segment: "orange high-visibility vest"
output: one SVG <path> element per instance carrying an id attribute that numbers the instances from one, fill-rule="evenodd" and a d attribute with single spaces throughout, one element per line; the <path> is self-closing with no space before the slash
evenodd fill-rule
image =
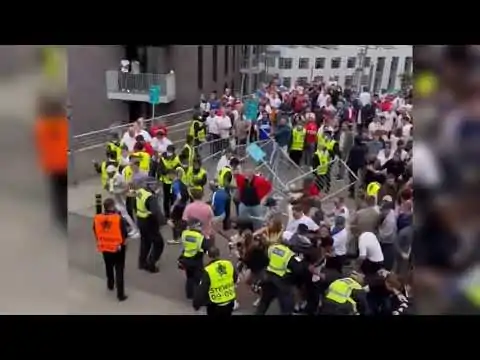
<path id="1" fill-rule="evenodd" d="M 94 223 L 95 235 L 97 242 L 97 250 L 100 252 L 117 252 L 122 244 L 123 242 L 120 223 L 121 223 L 121 216 L 118 214 L 97 214 L 94 218 Z"/>
<path id="2" fill-rule="evenodd" d="M 67 172 L 68 166 L 68 158 L 67 154 L 68 148 L 68 122 L 66 117 L 61 116 L 57 117 L 47 117 L 37 119 L 35 127 L 35 134 L 40 165 L 45 172 L 50 173 L 63 173 Z"/>

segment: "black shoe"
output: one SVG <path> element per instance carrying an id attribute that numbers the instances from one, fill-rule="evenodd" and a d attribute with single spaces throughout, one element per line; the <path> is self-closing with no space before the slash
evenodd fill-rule
<path id="1" fill-rule="evenodd" d="M 117 296 L 118 301 L 121 302 L 122 302 L 128 299 L 128 296 L 126 295 L 122 295 L 124 296 Z"/>
<path id="2" fill-rule="evenodd" d="M 148 265 L 144 264 L 139 264 L 138 267 L 139 270 L 148 270 Z"/>
<path id="3" fill-rule="evenodd" d="M 113 291 L 114 289 L 114 285 L 112 284 L 113 285 L 107 284 L 107 288 L 109 291 Z"/>
<path id="4" fill-rule="evenodd" d="M 158 273 L 159 271 L 159 270 L 158 266 L 152 265 L 153 266 L 149 266 L 145 269 L 150 273 Z"/>

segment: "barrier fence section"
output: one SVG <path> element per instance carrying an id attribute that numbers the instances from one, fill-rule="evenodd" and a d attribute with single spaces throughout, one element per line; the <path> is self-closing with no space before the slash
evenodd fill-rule
<path id="1" fill-rule="evenodd" d="M 122 124 L 124 125 L 113 126 L 105 129 L 93 131 L 71 137 L 69 153 L 69 180 L 74 182 L 85 180 L 95 175 L 91 160 L 102 160 L 105 156 L 105 144 L 110 138 L 112 134 L 116 133 L 121 137 L 132 124 Z M 168 126 L 168 138 L 176 145 L 177 149 L 183 146 L 190 121 L 193 115 L 193 109 L 189 109 L 182 111 L 173 113 L 145 120 L 144 123 L 148 129 L 152 126 L 163 124 Z"/>

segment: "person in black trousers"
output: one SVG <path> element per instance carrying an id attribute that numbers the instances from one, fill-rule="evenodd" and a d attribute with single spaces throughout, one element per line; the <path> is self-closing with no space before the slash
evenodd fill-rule
<path id="1" fill-rule="evenodd" d="M 140 270 L 145 270 L 151 273 L 158 273 L 160 268 L 156 265 L 164 251 L 164 239 L 160 232 L 160 220 L 163 216 L 161 212 L 157 197 L 150 184 L 155 183 L 155 179 L 148 178 L 139 181 L 134 185 L 137 189 L 136 208 L 136 212 L 137 224 L 141 235 L 140 243 L 139 260 L 138 265 Z"/>
<path id="2" fill-rule="evenodd" d="M 98 248 L 102 251 L 102 255 L 104 260 L 107 280 L 107 286 L 108 290 L 113 291 L 116 284 L 117 299 L 122 302 L 128 298 L 125 294 L 124 279 L 124 275 L 126 248 L 126 240 L 128 236 L 128 226 L 126 220 L 124 219 L 116 212 L 114 199 L 110 198 L 106 198 L 103 204 L 104 210 L 104 214 L 97 214 L 94 219 L 93 231 L 97 240 Z M 102 243 L 100 239 L 106 231 L 115 237 L 118 233 L 121 238 L 113 251 L 105 251 L 105 247 Z M 118 218 L 120 229 L 109 228 L 109 223 L 111 224 L 115 223 L 108 220 Z"/>

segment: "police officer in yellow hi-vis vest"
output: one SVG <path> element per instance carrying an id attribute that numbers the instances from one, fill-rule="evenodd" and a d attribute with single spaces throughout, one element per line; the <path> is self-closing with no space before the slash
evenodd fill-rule
<path id="1" fill-rule="evenodd" d="M 120 162 L 122 155 L 122 148 L 120 142 L 120 140 L 118 134 L 114 133 L 113 135 L 112 133 L 110 140 L 107 142 L 106 147 L 107 154 L 112 153 L 116 155 L 116 160 Z"/>
<path id="2" fill-rule="evenodd" d="M 223 167 L 219 172 L 216 180 L 216 184 L 219 188 L 223 188 L 226 192 L 228 196 L 228 199 L 225 208 L 225 217 L 223 221 L 223 230 L 229 230 L 231 226 L 231 221 L 230 223 L 231 215 L 231 208 L 232 194 L 234 179 L 233 172 L 239 167 L 240 162 L 237 158 L 233 157 L 229 160 L 229 165 Z"/>
<path id="3" fill-rule="evenodd" d="M 197 146 L 201 143 L 205 142 L 206 138 L 206 127 L 204 123 L 202 122 L 203 118 L 199 115 L 198 116 L 194 118 L 191 122 L 188 135 L 190 135 L 193 139 L 193 143 L 196 147 Z"/>
<path id="4" fill-rule="evenodd" d="M 195 147 L 193 138 L 191 135 L 187 135 L 186 138 L 186 142 L 183 147 L 179 156 L 183 167 L 186 168 L 193 166 L 193 162 L 198 155 Z"/>
<path id="5" fill-rule="evenodd" d="M 159 180 L 163 183 L 163 209 L 165 217 L 168 218 L 170 217 L 170 209 L 173 203 L 172 193 L 171 189 L 172 183 L 172 179 L 168 175 L 169 171 L 177 169 L 181 164 L 180 157 L 175 153 L 175 149 L 174 145 L 168 145 L 165 152 L 161 155 L 159 162 L 158 167 Z"/>
<path id="6" fill-rule="evenodd" d="M 106 188 L 109 176 L 107 172 L 107 168 L 110 166 L 114 166 L 117 170 L 119 164 L 117 160 L 116 154 L 112 152 L 107 152 L 107 160 L 104 161 L 99 164 L 98 162 L 94 161 L 93 162 L 93 163 L 95 170 L 100 176 L 102 187 L 104 189 Z"/>
<path id="7" fill-rule="evenodd" d="M 330 163 L 328 168 L 328 172 L 326 178 L 325 191 L 327 194 L 330 190 L 331 182 L 331 171 L 333 163 L 331 161 L 337 157 L 340 157 L 339 143 L 335 139 L 333 135 L 333 129 L 327 128 L 324 132 L 324 140 L 325 148 L 329 153 L 330 158 Z"/>
<path id="8" fill-rule="evenodd" d="M 150 170 L 151 160 L 151 156 L 146 152 L 144 148 L 144 144 L 141 142 L 137 142 L 134 146 L 133 153 L 129 156 L 139 159 L 140 163 L 140 169 L 146 173 L 148 174 Z"/>
<path id="9" fill-rule="evenodd" d="M 292 280 L 294 276 L 302 274 L 304 271 L 301 261 L 290 248 L 281 243 L 272 245 L 268 249 L 268 255 L 269 263 L 266 270 L 265 280 L 262 285 L 262 293 L 260 301 L 256 311 L 256 315 L 265 315 L 272 301 L 277 297 L 282 315 L 291 315 L 294 310 L 293 283 Z"/>
<path id="10" fill-rule="evenodd" d="M 291 142 L 289 152 L 290 157 L 292 161 L 296 164 L 300 166 L 300 164 L 305 146 L 306 130 L 302 121 L 299 121 L 295 127 L 292 131 Z"/>
<path id="11" fill-rule="evenodd" d="M 194 309 L 197 310 L 202 306 L 206 306 L 208 316 L 220 317 L 227 316 L 231 316 L 234 309 L 236 294 L 235 285 L 237 281 L 238 274 L 234 266 L 231 261 L 220 259 L 220 253 L 219 249 L 212 246 L 208 252 L 208 256 L 211 260 L 205 269 L 199 285 L 195 293 L 193 304 Z"/>
<path id="12" fill-rule="evenodd" d="M 193 299 L 195 291 L 202 277 L 203 265 L 203 259 L 204 253 L 208 251 L 210 247 L 210 241 L 201 233 L 202 223 L 197 219 L 190 219 L 187 223 L 187 228 L 183 231 L 181 236 L 182 248 L 182 252 L 178 260 L 179 266 L 181 269 L 185 271 L 186 278 L 185 289 L 187 299 Z"/>
<path id="13" fill-rule="evenodd" d="M 204 188 L 207 183 L 207 173 L 205 169 L 201 165 L 201 160 L 195 159 L 192 166 L 188 168 L 186 175 L 188 182 L 189 189 L 195 189 L 203 191 Z"/>
<path id="14" fill-rule="evenodd" d="M 350 276 L 346 278 L 339 279 L 330 284 L 322 304 L 321 313 L 323 315 L 369 315 L 369 310 L 366 295 L 367 295 L 366 291 L 363 287 L 364 282 L 364 278 L 363 274 L 353 272 Z"/>
<path id="15" fill-rule="evenodd" d="M 313 156 L 312 162 L 312 166 L 315 172 L 316 180 L 318 188 L 321 190 L 325 189 L 327 185 L 327 178 L 329 174 L 330 154 L 323 144 L 318 144 L 317 149 Z"/>
<path id="16" fill-rule="evenodd" d="M 156 183 L 155 179 L 146 177 L 138 180 L 133 184 L 136 191 L 136 213 L 137 223 L 140 233 L 140 245 L 138 265 L 139 269 L 145 270 L 151 273 L 157 273 L 159 270 L 156 264 L 159 260 L 164 250 L 164 240 L 160 232 L 160 220 L 161 214 L 154 188 Z"/>

